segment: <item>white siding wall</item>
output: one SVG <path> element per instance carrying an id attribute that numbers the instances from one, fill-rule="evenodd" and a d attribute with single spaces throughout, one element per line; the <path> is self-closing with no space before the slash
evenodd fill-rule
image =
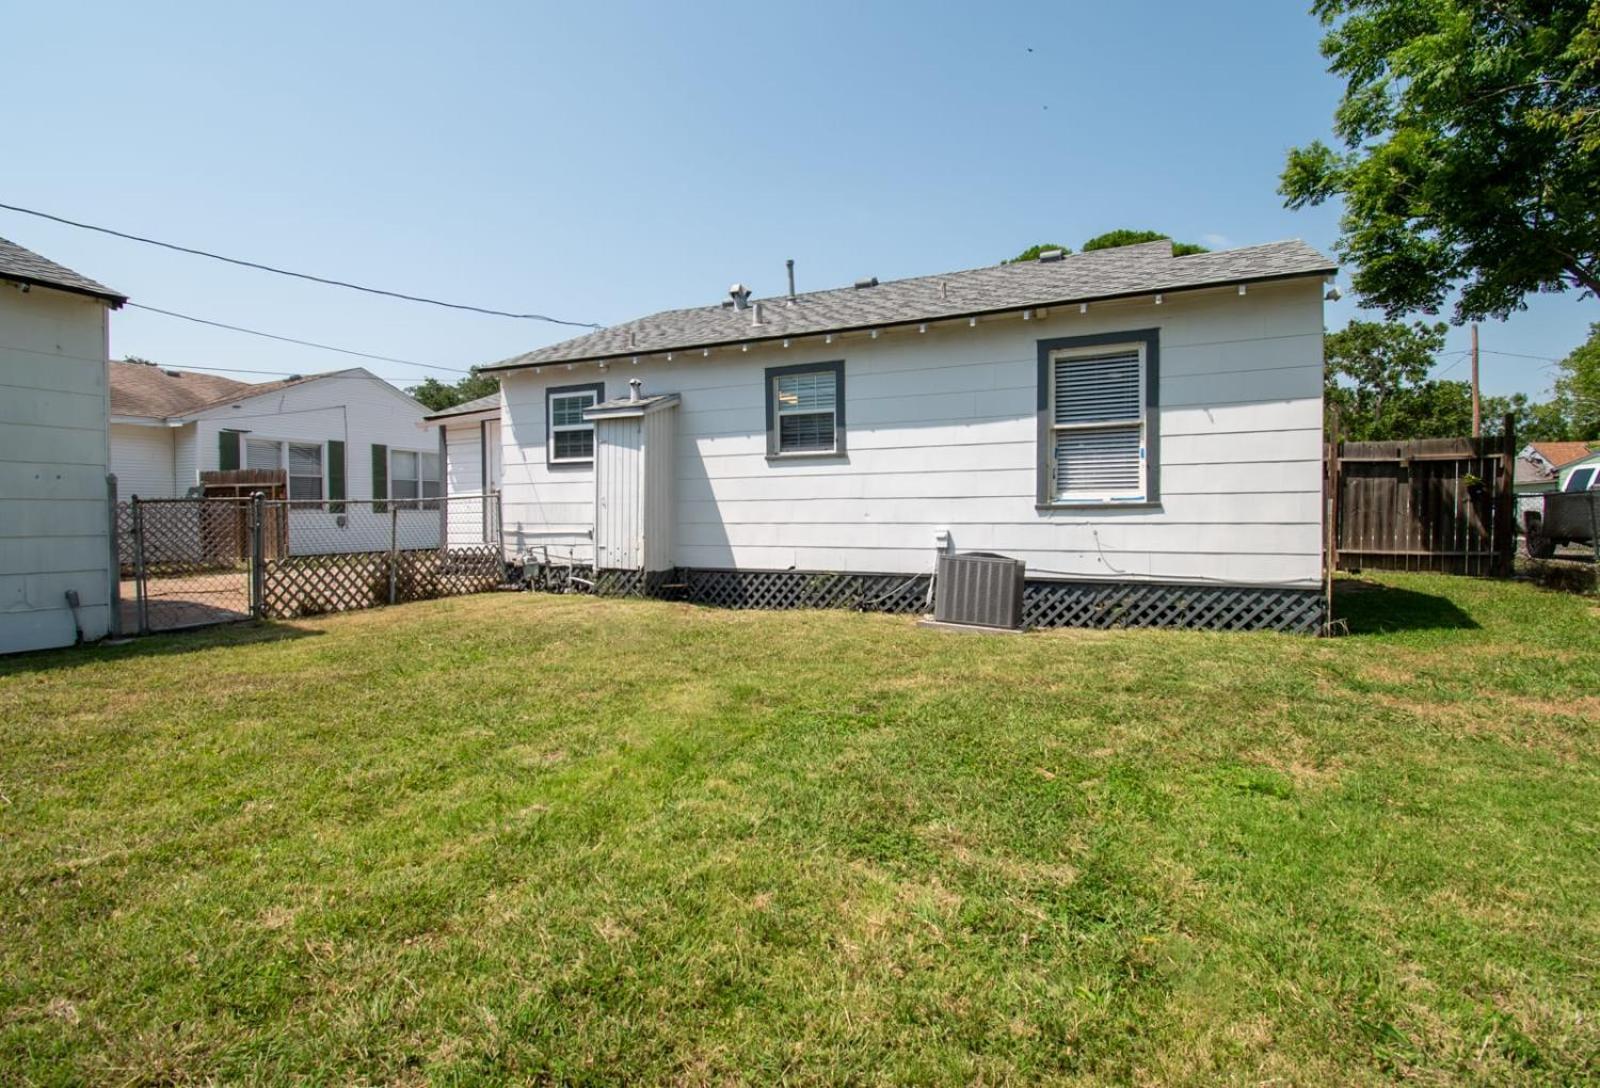
<path id="1" fill-rule="evenodd" d="M 438 434 L 422 426 L 425 409 L 374 377 L 360 373 L 311 381 L 206 411 L 194 424 L 196 457 L 193 477 L 180 481 L 184 489 L 198 482 L 200 472 L 219 469 L 219 433 L 226 428 L 248 431 L 246 437 L 323 444 L 324 496 L 327 492 L 327 440 L 346 442 L 346 498 L 350 501 L 343 517 L 327 511 L 296 509 L 290 517 L 290 553 L 299 554 L 387 548 L 389 539 L 388 515 L 373 513 L 372 443 L 380 443 L 391 449 L 438 453 Z M 437 511 L 410 510 L 399 513 L 401 547 L 428 548 L 438 545 L 440 516 Z"/>
<path id="2" fill-rule="evenodd" d="M 993 550 L 1024 559 L 1033 573 L 1104 578 L 1217 579 L 1239 583 L 1313 585 L 1320 582 L 1322 328 L 1321 281 L 1308 280 L 1169 296 L 1159 308 L 1148 301 L 1055 309 L 1046 320 L 1022 321 L 1016 316 L 978 324 L 837 339 L 830 347 L 813 338 L 786 350 L 775 346 L 680 356 L 671 364 L 653 356 L 606 382 L 612 396 L 636 373 L 649 393 L 678 392 L 674 560 L 680 566 L 899 572 L 930 571 L 936 532 L 947 529 L 957 550 Z M 1037 511 L 1036 340 L 1152 327 L 1160 328 L 1160 505 Z M 545 389 L 600 378 L 595 366 L 505 374 L 505 515 L 510 547 L 533 553 L 549 542 L 552 554 L 591 560 L 594 471 L 545 464 Z M 840 459 L 767 461 L 763 367 L 844 359 L 849 456 Z"/>
<path id="3" fill-rule="evenodd" d="M 0 283 L 0 506 L 0 653 L 67 645 L 74 641 L 74 625 L 64 597 L 69 588 L 79 594 L 85 638 L 97 639 L 109 632 L 111 588 L 109 518 L 106 478 L 109 465 L 107 355 L 107 312 L 103 304 L 87 298 L 34 286 L 27 294 Z"/>
<path id="4" fill-rule="evenodd" d="M 126 424 L 112 424 L 110 428 L 111 456 L 111 471 L 118 477 L 118 496 L 123 502 L 136 495 L 148 499 L 174 498 L 180 495 L 175 489 L 174 428 Z"/>

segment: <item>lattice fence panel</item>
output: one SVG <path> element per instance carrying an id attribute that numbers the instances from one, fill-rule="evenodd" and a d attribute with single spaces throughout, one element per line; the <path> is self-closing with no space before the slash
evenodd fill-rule
<path id="1" fill-rule="evenodd" d="M 288 557 L 266 560 L 262 577 L 262 613 L 269 618 L 293 618 L 370 608 L 389 603 L 390 558 L 388 552 L 362 552 Z"/>
<path id="2" fill-rule="evenodd" d="M 371 608 L 391 602 L 391 554 L 387 552 L 338 553 L 270 559 L 263 564 L 263 614 L 271 618 L 291 618 Z M 393 554 L 393 601 L 398 603 L 490 591 L 503 584 L 504 566 L 497 549 L 488 546 L 439 550 L 401 551 Z"/>
<path id="3" fill-rule="evenodd" d="M 1029 627 L 1087 627 L 1091 628 L 1158 627 L 1229 630 L 1271 630 L 1298 633 L 1317 633 L 1325 623 L 1325 599 L 1318 590 L 1196 585 L 1107 584 L 1029 581 L 1024 590 L 1024 624 Z"/>

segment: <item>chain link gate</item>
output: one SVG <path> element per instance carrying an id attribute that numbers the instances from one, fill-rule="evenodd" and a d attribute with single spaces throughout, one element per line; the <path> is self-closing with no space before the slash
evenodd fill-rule
<path id="1" fill-rule="evenodd" d="M 258 614 L 255 571 L 260 535 L 258 504 L 249 499 L 188 498 L 147 500 L 136 497 L 119 506 L 119 549 L 123 629 L 142 634 L 245 620 Z"/>

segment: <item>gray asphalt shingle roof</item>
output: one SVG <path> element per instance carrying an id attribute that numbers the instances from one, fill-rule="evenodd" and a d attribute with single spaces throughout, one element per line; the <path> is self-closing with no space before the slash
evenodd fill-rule
<path id="1" fill-rule="evenodd" d="M 497 410 L 500 406 L 500 393 L 497 391 L 491 394 L 450 407 L 424 416 L 424 420 L 434 420 L 475 413 L 480 411 Z"/>
<path id="2" fill-rule="evenodd" d="M 953 318 L 1191 288 L 1333 273 L 1335 264 L 1303 241 L 1293 240 L 1215 252 L 1174 257 L 1168 240 L 1067 256 L 1051 262 L 1032 261 L 887 282 L 872 287 L 835 289 L 798 295 L 792 306 L 784 295 L 760 300 L 762 325 L 752 324 L 753 310 L 740 311 L 720 305 L 662 312 L 538 349 L 480 369 L 488 371 L 688 349 Z"/>
<path id="3" fill-rule="evenodd" d="M 127 297 L 88 278 L 4 238 L 0 238 L 0 277 L 24 283 L 49 287 L 98 298 L 118 307 L 127 301 Z"/>

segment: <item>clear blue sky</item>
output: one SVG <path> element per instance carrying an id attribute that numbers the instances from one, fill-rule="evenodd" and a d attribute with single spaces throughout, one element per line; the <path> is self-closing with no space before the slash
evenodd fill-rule
<path id="1" fill-rule="evenodd" d="M 6 9 L 8 88 L 0 200 L 216 251 L 412 293 L 610 324 L 662 308 L 715 303 L 736 279 L 765 294 L 782 290 L 784 258 L 795 257 L 802 290 L 983 265 L 1044 239 L 1072 245 L 1113 226 L 1150 227 L 1218 247 L 1299 236 L 1328 251 L 1335 236 L 1335 210 L 1287 211 L 1274 191 L 1286 148 L 1326 134 L 1339 89 L 1316 50 L 1321 28 L 1297 3 L 1211 1 L 1203 4 L 871 5 L 553 5 L 509 4 L 11 5 Z M 1 212 L 0 233 L 157 307 L 388 355 L 465 368 L 571 335 L 555 326 L 460 314 L 285 280 Z M 175 365 L 311 372 L 355 361 L 127 310 L 113 319 L 113 350 Z M 1536 299 L 1526 312 L 1482 330 L 1487 349 L 1557 358 L 1581 341 L 1600 304 L 1571 295 Z M 1485 391 L 1545 393 L 1553 374 L 1544 361 L 1485 355 Z M 429 372 L 386 363 L 368 366 L 406 385 Z M 1328 309 L 1330 329 L 1356 312 L 1347 300 Z M 1442 360 L 1452 378 L 1467 374 L 1459 353 Z M 1466 330 L 1452 330 L 1450 352 L 1466 347 Z"/>

